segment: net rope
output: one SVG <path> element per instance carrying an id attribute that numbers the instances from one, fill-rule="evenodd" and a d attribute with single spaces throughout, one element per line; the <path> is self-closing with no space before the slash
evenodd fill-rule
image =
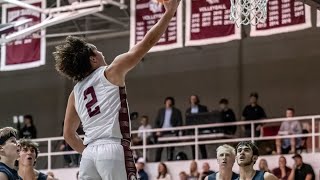
<path id="1" fill-rule="evenodd" d="M 242 24 L 245 25 L 256 25 L 260 23 L 265 23 L 267 16 L 267 4 L 268 0 L 230 0 L 231 2 L 231 6 L 230 11 L 231 9 L 230 16 L 230 20 L 234 22 L 238 27 Z"/>

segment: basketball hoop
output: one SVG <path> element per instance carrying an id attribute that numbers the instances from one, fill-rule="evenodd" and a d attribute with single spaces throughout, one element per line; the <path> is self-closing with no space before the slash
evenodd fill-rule
<path id="1" fill-rule="evenodd" d="M 238 27 L 242 24 L 245 25 L 256 25 L 260 23 L 265 23 L 267 15 L 267 4 L 268 0 L 230 0 L 231 4 L 231 8 L 230 9 L 231 11 L 230 16 L 230 20 L 234 22 Z"/>

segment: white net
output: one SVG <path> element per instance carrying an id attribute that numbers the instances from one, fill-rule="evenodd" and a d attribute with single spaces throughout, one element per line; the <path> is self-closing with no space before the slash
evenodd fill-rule
<path id="1" fill-rule="evenodd" d="M 232 21 L 239 27 L 241 24 L 246 25 L 253 24 L 251 25 L 256 25 L 260 23 L 265 23 L 267 15 L 267 4 L 268 0 L 230 0 L 231 2 L 231 6 L 230 11 L 231 9 L 230 20 Z"/>

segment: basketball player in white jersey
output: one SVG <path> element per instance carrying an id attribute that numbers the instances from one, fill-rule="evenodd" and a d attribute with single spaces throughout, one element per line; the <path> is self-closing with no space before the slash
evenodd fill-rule
<path id="1" fill-rule="evenodd" d="M 67 37 L 66 42 L 62 45 L 56 47 L 56 51 L 53 54 L 56 61 L 56 69 L 65 76 L 77 82 L 72 92 L 69 96 L 64 123 L 64 137 L 67 142 L 73 149 L 82 154 L 82 159 L 80 165 L 79 179 L 84 180 L 131 180 L 136 179 L 136 170 L 130 146 L 130 125 L 126 98 L 125 83 L 125 77 L 128 72 L 137 65 L 144 56 L 158 41 L 167 28 L 179 5 L 180 0 L 170 0 L 164 2 L 165 13 L 159 21 L 151 28 L 142 41 L 137 44 L 126 53 L 117 56 L 111 64 L 107 65 L 103 55 L 95 46 L 75 37 Z M 85 134 L 84 142 L 76 132 L 81 120 Z"/>

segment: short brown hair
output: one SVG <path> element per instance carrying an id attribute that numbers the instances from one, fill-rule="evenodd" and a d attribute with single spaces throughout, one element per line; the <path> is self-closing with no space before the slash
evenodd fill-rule
<path id="1" fill-rule="evenodd" d="M 35 142 L 29 139 L 20 139 L 19 142 L 21 148 L 24 148 L 25 147 L 34 149 L 36 154 L 36 158 L 37 158 L 39 153 L 39 148 L 37 147 L 39 147 L 38 143 Z"/>
<path id="2" fill-rule="evenodd" d="M 5 127 L 1 129 L 0 130 L 0 145 L 2 145 L 11 137 L 15 137 L 16 139 L 17 135 L 17 130 L 15 128 L 9 127 Z"/>
<path id="3" fill-rule="evenodd" d="M 94 46 L 77 37 L 72 36 L 68 36 L 66 39 L 64 44 L 56 46 L 56 51 L 54 52 L 53 53 L 56 63 L 55 67 L 58 72 L 70 79 L 77 82 L 82 80 L 90 73 L 91 67 L 90 60 L 90 56 L 94 56 L 95 55 L 93 51 Z"/>

